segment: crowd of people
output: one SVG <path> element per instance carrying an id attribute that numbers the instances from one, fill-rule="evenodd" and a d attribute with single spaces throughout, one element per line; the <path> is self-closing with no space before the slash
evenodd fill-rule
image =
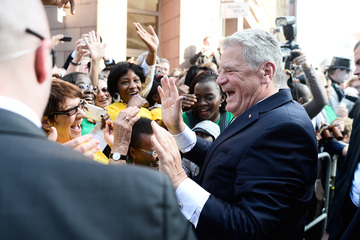
<path id="1" fill-rule="evenodd" d="M 107 57 L 106 40 L 94 31 L 86 32 L 74 43 L 74 50 L 61 66 L 54 59 L 54 50 L 64 35 L 50 36 L 46 16 L 42 5 L 53 5 L 71 8 L 71 13 L 75 15 L 75 0 L 20 0 L 22 8 L 8 0 L 4 0 L 0 16 L 0 69 L 2 73 L 0 80 L 0 132 L 2 168 L 1 181 L 0 238 L 5 239 L 216 239 L 341 239 L 350 239 L 357 234 L 359 220 L 360 172 L 358 150 L 358 110 L 360 91 L 360 42 L 354 47 L 355 77 L 351 75 L 350 60 L 336 56 L 324 72 L 312 66 L 302 50 L 293 50 L 298 55 L 291 62 L 291 69 L 285 69 L 280 44 L 270 32 L 256 29 L 243 30 L 223 39 L 219 49 L 211 36 L 205 36 L 202 49 L 190 59 L 192 66 L 185 70 L 171 65 L 167 59 L 158 56 L 159 38 L 151 25 L 146 30 L 140 23 L 133 23 L 138 35 L 148 49 L 139 56 L 120 61 Z M 330 154 L 336 174 L 334 191 L 325 232 L 305 234 L 305 225 L 318 216 L 319 212 L 310 211 L 319 200 L 314 183 L 325 181 L 323 172 L 325 168 L 317 157 L 322 151 Z M 19 66 L 23 67 L 21 71 L 14 71 Z"/>

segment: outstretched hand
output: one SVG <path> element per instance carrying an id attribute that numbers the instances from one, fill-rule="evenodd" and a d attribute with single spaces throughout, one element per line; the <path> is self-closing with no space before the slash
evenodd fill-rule
<path id="1" fill-rule="evenodd" d="M 87 37 L 84 37 L 87 47 L 89 50 L 92 60 L 99 61 L 103 58 L 105 54 L 106 44 L 102 44 L 100 40 L 100 35 L 95 33 L 95 31 L 93 30 L 91 31 L 90 31 Z"/>
<path id="2" fill-rule="evenodd" d="M 165 75 L 161 80 L 161 86 L 158 87 L 158 91 L 161 99 L 162 107 L 162 118 L 165 125 L 172 135 L 181 133 L 185 128 L 185 124 L 182 117 L 182 103 L 183 97 L 178 95 L 178 91 L 174 81 L 172 78 L 170 79 Z"/>
<path id="3" fill-rule="evenodd" d="M 159 46 L 159 39 L 151 25 L 148 26 L 148 31 L 147 31 L 142 27 L 140 23 L 134 23 L 134 25 L 136 29 L 138 35 L 143 41 L 151 52 L 156 52 Z"/>
<path id="4" fill-rule="evenodd" d="M 159 170 L 167 174 L 171 180 L 176 191 L 177 187 L 188 177 L 182 167 L 181 156 L 177 147 L 176 142 L 173 136 L 167 131 L 163 128 L 159 126 L 156 122 L 152 121 L 151 124 L 154 134 L 151 138 L 151 142 L 155 149 L 159 159 L 160 164 L 159 166 Z"/>

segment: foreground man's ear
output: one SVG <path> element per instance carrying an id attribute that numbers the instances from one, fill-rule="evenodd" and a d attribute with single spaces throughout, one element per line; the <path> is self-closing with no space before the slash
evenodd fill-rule
<path id="1" fill-rule="evenodd" d="M 51 67 L 51 60 L 52 62 L 50 50 L 51 52 L 51 41 L 48 39 L 43 39 L 40 46 L 36 51 L 35 54 L 35 70 L 38 82 L 42 83 L 46 81 L 50 73 Z"/>

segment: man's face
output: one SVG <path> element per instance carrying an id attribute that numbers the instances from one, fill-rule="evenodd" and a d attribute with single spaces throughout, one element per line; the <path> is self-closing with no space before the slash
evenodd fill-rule
<path id="1" fill-rule="evenodd" d="M 170 66 L 169 65 L 167 62 L 160 62 L 160 67 L 162 74 L 169 75 Z"/>
<path id="2" fill-rule="evenodd" d="M 355 49 L 354 54 L 354 58 L 355 66 L 354 75 L 357 75 L 359 78 L 360 80 L 360 46 L 359 46 Z"/>
<path id="3" fill-rule="evenodd" d="M 220 65 L 220 74 L 217 80 L 217 83 L 227 95 L 227 103 L 226 110 L 231 113 L 236 117 L 240 116 L 242 113 L 262 99 L 266 86 L 261 84 L 262 75 L 260 70 L 251 70 L 250 66 L 242 57 L 242 46 L 229 46 L 223 53 Z"/>
<path id="4" fill-rule="evenodd" d="M 336 74 L 334 80 L 339 83 L 344 83 L 347 78 L 348 80 L 349 75 L 349 71 L 345 69 L 337 69 Z"/>

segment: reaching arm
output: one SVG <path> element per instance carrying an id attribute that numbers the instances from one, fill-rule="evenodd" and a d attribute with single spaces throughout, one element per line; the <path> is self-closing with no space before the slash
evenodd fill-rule
<path id="1" fill-rule="evenodd" d="M 293 52 L 295 52 L 299 54 L 299 56 L 295 58 L 292 62 L 292 63 L 301 65 L 304 71 L 309 84 L 309 87 L 313 96 L 312 100 L 304 104 L 303 105 L 310 118 L 311 119 L 315 117 L 327 104 L 328 103 L 328 99 L 325 88 L 319 78 L 318 78 L 314 69 L 307 61 L 306 57 L 302 51 L 298 50 L 293 50 Z"/>
<path id="2" fill-rule="evenodd" d="M 99 84 L 100 60 L 104 57 L 106 46 L 107 45 L 101 43 L 99 34 L 95 34 L 95 30 L 93 30 L 89 32 L 89 38 L 85 38 L 85 41 L 88 48 L 91 56 L 91 60 L 90 71 L 89 76 L 92 81 L 93 85 L 98 86 Z"/>

